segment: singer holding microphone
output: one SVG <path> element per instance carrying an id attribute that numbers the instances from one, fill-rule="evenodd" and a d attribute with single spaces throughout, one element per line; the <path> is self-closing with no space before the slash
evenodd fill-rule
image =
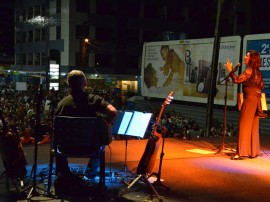
<path id="1" fill-rule="evenodd" d="M 260 150 L 259 127 L 259 117 L 256 112 L 257 112 L 257 106 L 260 101 L 261 91 L 264 87 L 262 73 L 259 68 L 261 67 L 261 63 L 260 54 L 254 50 L 249 50 L 244 58 L 244 63 L 248 67 L 238 76 L 236 76 L 235 73 L 237 66 L 234 70 L 232 67 L 233 65 L 228 58 L 225 65 L 232 79 L 233 83 L 239 84 L 242 83 L 242 88 L 244 99 L 241 109 L 240 114 L 238 125 L 239 131 L 238 135 L 237 150 L 235 155 L 230 159 L 235 160 L 241 160 L 245 158 L 254 158 L 260 155 Z"/>

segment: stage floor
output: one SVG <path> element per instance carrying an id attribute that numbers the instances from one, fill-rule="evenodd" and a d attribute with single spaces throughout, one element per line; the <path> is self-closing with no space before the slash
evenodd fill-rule
<path id="1" fill-rule="evenodd" d="M 158 193 L 164 197 L 164 201 L 174 202 L 189 201 L 195 202 L 202 201 L 225 201 L 270 201 L 270 196 L 268 192 L 270 188 L 270 137 L 266 136 L 261 136 L 261 156 L 254 159 L 234 160 L 230 160 L 230 155 L 232 155 L 236 146 L 237 137 L 226 137 L 224 143 L 224 150 L 218 150 L 222 144 L 222 138 L 203 138 L 188 140 L 173 138 L 166 138 L 164 142 L 164 154 L 161 166 L 160 165 L 160 150 L 158 151 L 152 173 L 161 172 L 161 183 L 171 190 L 164 189 L 162 186 L 155 186 Z M 108 196 L 102 201 L 159 201 L 156 196 L 151 200 L 148 199 L 147 186 L 141 182 L 136 183 L 126 192 L 127 185 L 122 182 L 123 179 L 127 180 L 133 179 L 138 165 L 146 146 L 147 140 L 143 139 L 141 140 L 114 140 L 106 150 L 106 171 L 115 174 L 106 177 L 106 183 Z M 38 147 L 38 165 L 37 174 L 48 171 L 49 161 L 49 145 L 43 145 Z M 0 182 L 0 200 L 4 202 L 11 201 L 25 201 L 25 199 L 17 199 L 13 196 L 9 195 L 6 189 L 4 177 Z M 74 172 L 82 172 L 88 160 L 86 159 L 69 158 L 70 165 Z M 29 166 L 28 167 L 29 176 L 32 169 L 34 150 L 34 146 L 28 146 L 23 148 L 26 154 Z M 35 196 L 30 200 L 40 201 L 44 200 L 49 201 L 63 201 L 60 199 L 53 199 L 41 196 Z M 44 183 L 38 179 L 37 187 L 44 188 Z M 150 178 L 151 182 L 156 180 L 155 175 Z M 79 201 L 75 199 L 65 199 L 64 201 Z M 120 197 L 119 192 L 126 193 Z M 1 164 L 1 170 L 5 169 Z M 92 201 L 97 201 L 93 198 Z"/>

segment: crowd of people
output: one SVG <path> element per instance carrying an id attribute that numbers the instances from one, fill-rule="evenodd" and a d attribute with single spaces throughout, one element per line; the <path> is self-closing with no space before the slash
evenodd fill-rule
<path id="1" fill-rule="evenodd" d="M 219 119 L 214 119 L 213 122 L 211 129 L 211 134 L 205 134 L 205 130 L 201 127 L 199 125 L 195 120 L 188 116 L 186 116 L 174 110 L 172 111 L 166 111 L 162 116 L 159 124 L 164 127 L 166 128 L 166 133 L 165 137 L 175 138 L 186 139 L 190 139 L 206 137 L 219 137 L 223 136 L 224 130 L 224 128 L 223 121 L 217 120 Z M 226 128 L 226 132 L 225 136 L 237 136 L 237 127 L 235 127 L 233 123 L 227 123 Z M 159 114 L 158 110 L 152 110 L 153 116 L 153 120 L 154 122 Z"/>
<path id="2" fill-rule="evenodd" d="M 10 84 L 1 83 L 0 88 L 1 96 L 0 101 L 1 105 L 1 109 L 5 119 L 9 126 L 10 130 L 20 138 L 23 144 L 32 144 L 36 141 L 35 135 L 36 115 L 37 107 L 36 102 L 39 96 L 38 89 L 38 85 L 28 84 L 27 91 L 20 91 L 16 90 L 16 86 L 15 83 L 8 83 Z M 45 110 L 46 99 L 43 99 L 40 110 L 41 128 L 39 136 L 37 141 L 41 141 L 45 135 L 49 134 L 51 122 L 51 118 L 48 109 Z"/>
<path id="3" fill-rule="evenodd" d="M 53 117 L 57 103 L 70 92 L 68 86 L 62 86 L 60 91 L 51 90 L 46 94 L 45 89 L 41 95 L 39 88 L 39 84 L 31 83 L 27 83 L 27 91 L 20 91 L 16 90 L 16 84 L 12 82 L 8 84 L 2 82 L 0 85 L 0 96 L 1 109 L 8 124 L 13 133 L 19 137 L 24 145 L 31 145 L 38 141 L 38 144 L 46 144 L 50 142 L 50 136 L 52 132 L 52 125 Z M 205 137 L 204 130 L 199 125 L 198 123 L 191 118 L 180 114 L 180 112 L 172 111 L 165 111 L 160 120 L 160 125 L 166 127 L 166 137 L 186 139 Z M 129 108 L 128 103 L 129 93 L 113 93 L 108 90 L 89 89 L 92 93 L 97 94 L 103 97 L 119 110 L 131 109 Z M 216 137 L 223 135 L 223 125 L 222 121 L 214 120 L 210 136 Z M 36 135 L 35 121 L 36 123 L 37 100 L 40 99 L 38 96 L 42 98 L 40 113 L 40 127 Z M 230 136 L 236 135 L 237 131 L 230 122 L 227 126 L 227 135 Z M 152 110 L 153 116 L 151 122 L 155 122 L 158 115 L 158 110 Z M 113 136 L 117 139 L 121 139 L 121 136 Z M 151 123 L 149 129 L 151 132 Z"/>
<path id="4" fill-rule="evenodd" d="M 26 145 L 32 145 L 36 140 L 40 144 L 44 144 L 49 143 L 49 137 L 52 132 L 52 127 L 53 117 L 55 113 L 56 107 L 59 101 L 69 93 L 69 87 L 65 85 L 61 87 L 61 90 L 57 91 L 53 89 L 47 92 L 43 89 L 40 89 L 40 85 L 39 82 L 27 82 L 27 90 L 24 91 L 20 90 L 16 90 L 16 82 L 11 82 L 7 84 L 4 82 L 0 82 L 0 100 L 1 110 L 10 129 L 16 135 L 20 138 L 22 143 Z M 106 100 L 110 99 L 112 103 L 120 109 L 123 104 L 124 106 L 125 98 L 122 94 L 116 93 L 109 95 L 109 91 L 98 91 L 95 89 L 87 89 L 95 94 L 102 94 Z M 40 121 L 39 128 L 36 128 L 37 112 L 38 110 L 39 114 L 39 118 Z M 40 104 L 37 103 L 41 100 Z"/>

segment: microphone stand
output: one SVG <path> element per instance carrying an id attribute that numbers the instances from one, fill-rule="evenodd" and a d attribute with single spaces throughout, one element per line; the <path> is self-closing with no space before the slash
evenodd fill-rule
<path id="1" fill-rule="evenodd" d="M 37 190 L 38 186 L 37 188 L 36 176 L 37 177 L 36 171 L 37 173 L 37 151 L 38 153 L 37 146 L 37 138 L 39 133 L 40 125 L 40 114 L 41 110 L 42 94 L 42 84 L 40 84 L 39 91 L 37 94 L 36 107 L 36 113 L 35 117 L 36 121 L 35 130 L 35 136 L 34 153 L 34 161 L 32 171 L 33 169 L 33 175 L 32 186 L 29 192 L 27 197 L 27 201 L 31 199 L 34 196 L 39 196 L 39 192 Z M 45 192 L 45 190 L 41 189 L 41 190 Z"/>
<path id="2" fill-rule="evenodd" d="M 52 146 L 53 132 L 54 118 L 54 114 L 56 106 L 57 105 L 56 100 L 53 99 L 55 98 L 52 98 L 50 103 L 50 107 L 51 123 L 50 140 L 50 155 L 49 170 L 48 179 L 47 194 L 51 194 L 51 187 L 53 182 L 52 181 L 53 164 Z"/>
<path id="3" fill-rule="evenodd" d="M 40 132 L 41 121 L 40 118 L 41 110 L 42 98 L 43 100 L 42 91 L 42 84 L 40 83 L 39 91 L 37 94 L 36 109 L 35 122 L 36 120 L 35 131 L 35 137 L 34 152 L 34 156 L 33 171 L 33 175 L 32 186 L 30 190 L 26 199 L 26 201 L 31 201 L 31 198 L 36 196 L 40 196 L 40 193 L 37 191 L 38 189 L 46 193 L 46 190 L 37 187 L 37 159 L 38 147 L 38 143 L 37 138 Z M 47 194 L 49 194 L 48 192 Z"/>
<path id="4" fill-rule="evenodd" d="M 236 71 L 239 65 L 237 65 L 237 67 L 228 74 L 230 75 L 228 75 L 222 80 L 217 84 L 220 85 L 224 80 L 225 82 L 225 87 L 224 104 L 224 113 L 223 120 L 224 118 L 223 123 L 223 134 L 222 141 L 221 145 L 220 145 L 215 149 L 219 150 L 215 153 L 217 154 L 226 149 L 226 147 L 229 147 L 233 152 L 233 150 L 230 146 L 225 144 L 225 136 L 227 132 L 227 128 L 226 130 L 227 124 L 226 122 L 227 118 L 227 99 L 228 83 L 229 79 L 232 73 Z"/>

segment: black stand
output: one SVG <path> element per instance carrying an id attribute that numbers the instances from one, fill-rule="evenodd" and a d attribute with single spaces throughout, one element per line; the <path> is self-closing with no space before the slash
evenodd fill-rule
<path id="1" fill-rule="evenodd" d="M 155 186 L 161 187 L 167 189 L 165 190 L 170 190 L 170 188 L 162 184 L 161 179 L 161 173 L 162 165 L 164 154 L 164 147 L 166 130 L 168 130 L 165 127 L 159 126 L 162 127 L 162 146 L 160 156 L 159 168 L 157 173 L 154 172 L 150 174 L 148 178 L 154 175 L 155 177 L 156 175 L 157 179 L 153 184 Z"/>
<path id="2" fill-rule="evenodd" d="M 32 187 L 30 187 L 30 190 L 26 199 L 26 201 L 32 200 L 31 199 L 31 198 L 36 196 L 40 196 L 40 193 L 36 190 L 40 190 L 44 192 L 45 194 L 43 195 L 47 195 L 46 190 L 42 189 L 38 187 L 37 186 L 36 180 L 37 176 L 37 157 L 38 147 L 38 143 L 37 139 L 40 131 L 41 119 L 40 121 L 41 108 L 42 98 L 43 100 L 42 93 L 42 84 L 40 84 L 39 91 L 37 94 L 36 112 L 35 116 L 36 120 L 35 135 L 34 153 L 34 157 L 33 170 L 33 178 Z"/>
<path id="3" fill-rule="evenodd" d="M 124 171 L 127 171 L 127 153 L 128 141 L 126 137 L 125 139 L 125 160 L 124 167 Z"/>
<path id="4" fill-rule="evenodd" d="M 227 149 L 227 148 L 231 148 L 230 149 L 232 152 L 233 150 L 230 146 L 225 144 L 225 136 L 227 132 L 226 126 L 227 126 L 226 120 L 227 114 L 227 99 L 228 83 L 229 80 L 230 74 L 226 76 L 223 80 L 218 83 L 219 84 L 223 81 L 225 80 L 225 87 L 224 104 L 224 113 L 223 120 L 224 118 L 223 123 L 223 131 L 222 144 L 217 147 L 218 152 L 217 150 L 216 154 L 217 154 Z"/>
<path id="5" fill-rule="evenodd" d="M 126 137 L 125 139 L 126 143 L 125 152 L 125 162 L 123 171 L 127 171 L 127 149 L 128 141 Z"/>
<path id="6" fill-rule="evenodd" d="M 52 149 L 52 144 L 50 144 L 50 154 L 49 169 L 48 182 L 47 193 L 51 193 L 52 178 L 53 166 L 53 157 L 52 152 L 51 154 L 53 147 Z M 56 101 L 52 100 L 51 99 L 50 108 L 51 116 L 52 126 L 52 130 L 50 132 L 50 141 L 52 141 L 53 135 L 53 130 L 54 114 L 54 110 L 56 106 Z"/>
<path id="7" fill-rule="evenodd" d="M 126 171 L 132 172 L 128 170 L 127 163 L 127 155 L 128 141 L 128 137 L 125 137 L 125 157 L 123 169 L 118 172 L 128 172 Z"/>
<path id="8" fill-rule="evenodd" d="M 145 135 L 145 131 L 148 125 L 152 115 L 152 113 L 146 113 L 134 111 L 119 111 L 117 116 L 112 127 L 112 133 L 114 134 L 121 135 L 125 136 L 125 160 L 124 171 L 127 171 L 127 164 L 126 166 L 127 159 L 127 155 L 128 137 L 140 137 Z"/>

